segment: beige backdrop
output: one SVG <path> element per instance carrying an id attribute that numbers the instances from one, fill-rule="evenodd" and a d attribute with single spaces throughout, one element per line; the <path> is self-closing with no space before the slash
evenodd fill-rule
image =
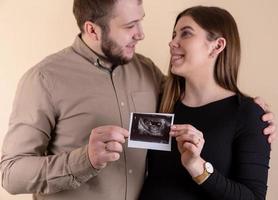
<path id="1" fill-rule="evenodd" d="M 255 0 L 249 1 L 233 0 L 144 0 L 146 15 L 144 22 L 144 27 L 146 38 L 138 47 L 137 51 L 146 55 L 153 59 L 156 64 L 166 73 L 169 57 L 168 43 L 171 36 L 171 32 L 174 20 L 178 12 L 192 5 L 214 5 L 222 7 L 230 11 L 237 21 L 241 35 L 243 54 L 239 83 L 242 90 L 252 95 L 258 95 L 263 97 L 272 107 L 272 111 L 277 114 L 278 112 L 278 95 L 277 84 L 278 63 L 277 52 L 278 42 L 277 38 L 278 32 L 278 15 L 277 11 L 278 5 L 278 0 Z M 75 36 L 78 32 L 72 13 L 72 0 L 61 0 L 57 1 L 43 0 L 26 0 L 22 1 L 16 0 L 0 0 L 0 88 L 1 92 L 0 103 L 0 146 L 2 146 L 2 141 L 7 130 L 8 120 L 17 83 L 19 79 L 25 71 L 49 54 L 57 51 L 71 44 Z M 278 196 L 278 192 L 275 187 L 278 183 L 278 173 L 276 169 L 278 168 L 278 160 L 274 160 L 278 153 L 277 140 L 272 147 L 269 181 L 268 200 L 275 200 L 274 196 Z M 23 200 L 31 199 L 30 195 L 10 195 L 1 188 L 0 195 L 0 200 L 8 200 L 12 199 Z"/>

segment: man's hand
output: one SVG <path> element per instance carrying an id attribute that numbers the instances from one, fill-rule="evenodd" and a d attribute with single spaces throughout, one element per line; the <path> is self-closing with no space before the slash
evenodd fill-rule
<path id="1" fill-rule="evenodd" d="M 125 141 L 125 139 L 129 134 L 127 130 L 123 128 L 116 126 L 102 126 L 96 128 L 91 131 L 88 148 L 88 153 L 90 161 L 93 167 L 97 169 L 101 169 L 105 167 L 107 164 L 107 162 L 112 162 L 118 160 L 123 149 L 122 145 Z"/>
<path id="2" fill-rule="evenodd" d="M 277 131 L 276 126 L 274 113 L 271 112 L 268 104 L 266 104 L 264 100 L 260 97 L 256 97 L 255 96 L 254 101 L 263 108 L 266 113 L 262 116 L 262 120 L 269 123 L 269 126 L 264 129 L 264 134 L 269 136 L 268 138 L 268 142 L 271 143 L 274 141 L 277 135 Z"/>

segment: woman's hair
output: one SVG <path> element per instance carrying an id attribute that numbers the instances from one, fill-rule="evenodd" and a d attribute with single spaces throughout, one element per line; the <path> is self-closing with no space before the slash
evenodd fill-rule
<path id="1" fill-rule="evenodd" d="M 226 89 L 232 91 L 236 93 L 241 94 L 241 93 L 237 86 L 237 80 L 238 72 L 240 61 L 241 50 L 240 45 L 240 39 L 236 23 L 234 19 L 230 13 L 222 8 L 214 7 L 199 6 L 195 6 L 187 9 L 183 11 L 177 16 L 174 27 L 175 27 L 177 23 L 180 18 L 185 16 L 189 16 L 203 29 L 207 32 L 207 37 L 208 41 L 212 41 L 218 39 L 216 38 L 222 37 L 226 39 L 226 47 L 219 54 L 216 61 L 214 71 L 214 77 L 217 84 Z M 162 102 L 160 106 L 160 112 L 173 112 L 174 106 L 177 100 L 184 94 L 185 88 L 185 79 L 171 73 L 171 66 L 169 67 L 168 76 L 165 85 L 164 92 L 162 98 Z"/>

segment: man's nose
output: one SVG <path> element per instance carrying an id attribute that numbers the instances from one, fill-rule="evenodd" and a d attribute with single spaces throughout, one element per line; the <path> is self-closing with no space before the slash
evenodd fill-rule
<path id="1" fill-rule="evenodd" d="M 137 40 L 143 40 L 145 37 L 145 33 L 144 35 L 143 29 L 141 24 L 138 24 L 138 28 L 137 32 L 134 36 L 134 39 Z"/>

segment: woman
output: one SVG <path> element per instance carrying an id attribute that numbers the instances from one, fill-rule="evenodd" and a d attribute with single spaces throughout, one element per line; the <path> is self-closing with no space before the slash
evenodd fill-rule
<path id="1" fill-rule="evenodd" d="M 174 28 L 172 40 L 170 44 L 171 59 L 168 80 L 167 80 L 160 110 L 162 112 L 175 112 L 175 124 L 171 129 L 171 135 L 177 139 L 173 141 L 171 152 L 148 151 L 148 175 L 141 194 L 141 199 L 187 199 L 222 199 L 229 199 L 233 200 L 242 199 L 265 199 L 266 194 L 269 163 L 270 149 L 267 139 L 262 133 L 266 124 L 260 120 L 263 110 L 248 97 L 241 92 L 237 85 L 237 78 L 240 59 L 240 40 L 236 24 L 233 18 L 226 10 L 216 7 L 197 6 L 185 10 L 178 15 Z"/>

